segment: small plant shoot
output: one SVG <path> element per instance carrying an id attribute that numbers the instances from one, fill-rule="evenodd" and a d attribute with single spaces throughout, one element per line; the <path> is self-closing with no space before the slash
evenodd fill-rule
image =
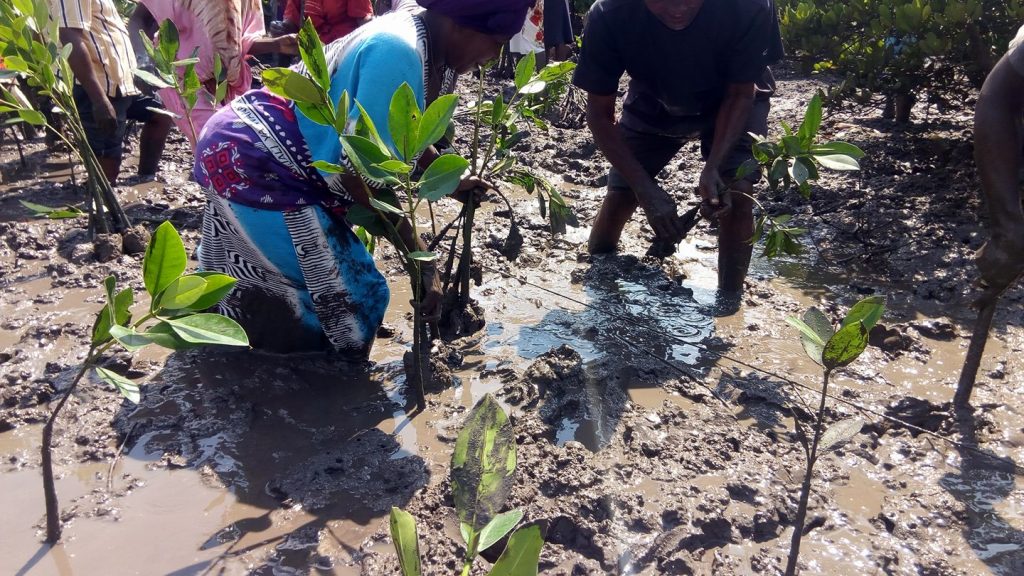
<path id="1" fill-rule="evenodd" d="M 158 227 L 152 236 L 143 263 L 143 278 L 149 302 L 140 318 L 134 318 L 135 295 L 131 287 L 119 288 L 115 276 L 109 276 L 103 282 L 107 302 L 96 316 L 91 333 L 88 352 L 79 370 L 52 411 L 43 429 L 42 461 L 47 523 L 47 542 L 54 543 L 60 540 L 61 526 L 51 458 L 53 430 L 57 417 L 83 378 L 91 372 L 100 381 L 113 387 L 132 403 L 138 403 L 142 397 L 139 385 L 119 373 L 102 366 L 110 349 L 118 345 L 132 353 L 152 344 L 177 351 L 207 345 L 247 347 L 249 342 L 243 328 L 232 319 L 205 311 L 214 306 L 230 292 L 236 281 L 228 275 L 208 272 L 186 274 L 187 253 L 180 237 L 169 221 Z"/>
<path id="2" fill-rule="evenodd" d="M 839 421 L 826 428 L 824 420 L 831 376 L 834 370 L 848 365 L 857 359 L 866 348 L 871 330 L 883 315 L 885 308 L 885 297 L 875 296 L 860 300 L 844 317 L 838 327 L 834 327 L 828 317 L 817 308 L 809 308 L 801 318 L 792 317 L 786 318 L 788 323 L 799 330 L 802 345 L 808 357 L 823 367 L 823 380 L 819 404 L 809 433 L 793 412 L 797 438 L 803 447 L 806 465 L 785 575 L 794 576 L 796 570 L 812 484 L 814 467 L 820 455 L 837 448 L 858 434 L 865 423 L 863 419 L 857 417 Z"/>

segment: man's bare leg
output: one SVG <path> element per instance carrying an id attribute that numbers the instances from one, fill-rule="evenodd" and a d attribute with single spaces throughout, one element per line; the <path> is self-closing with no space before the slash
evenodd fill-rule
<path id="1" fill-rule="evenodd" d="M 609 187 L 605 198 L 595 219 L 589 239 L 588 246 L 590 254 L 598 254 L 615 252 L 623 229 L 638 207 L 638 203 L 635 194 L 628 188 Z"/>
<path id="2" fill-rule="evenodd" d="M 737 192 L 730 192 L 732 196 L 732 210 L 720 219 L 718 266 L 719 290 L 725 292 L 741 292 L 750 262 L 753 248 L 750 242 L 754 228 L 752 209 L 754 201 L 740 193 L 753 195 L 753 185 L 745 180 L 732 185 Z"/>

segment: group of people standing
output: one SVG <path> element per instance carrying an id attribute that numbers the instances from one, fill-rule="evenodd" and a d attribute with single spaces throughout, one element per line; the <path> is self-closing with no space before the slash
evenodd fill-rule
<path id="1" fill-rule="evenodd" d="M 422 108 L 454 88 L 456 78 L 497 57 L 504 46 L 521 41 L 555 51 L 572 40 L 567 0 L 406 0 L 395 2 L 391 12 L 373 17 L 368 0 L 288 0 L 282 20 L 271 22 L 268 36 L 258 0 L 141 0 L 142 15 L 175 21 L 180 32 L 182 58 L 199 46 L 201 80 L 210 81 L 213 53 L 228 64 L 229 96 L 221 103 L 208 94 L 196 124 L 194 177 L 208 194 L 199 256 L 202 268 L 234 275 L 239 281 L 219 310 L 244 325 L 254 346 L 282 352 L 326 349 L 358 356 L 367 355 L 389 300 L 387 284 L 344 218 L 351 205 L 370 205 L 365 186 L 354 173 L 328 174 L 311 166 L 316 160 L 345 165 L 346 157 L 332 128 L 314 122 L 290 102 L 263 90 L 251 90 L 247 56 L 263 52 L 296 53 L 295 31 L 304 16 L 310 16 L 325 42 L 334 99 L 344 92 L 361 103 L 388 143 L 388 111 L 392 95 L 404 82 L 411 86 Z M 773 0 L 597 0 L 587 15 L 574 83 L 587 93 L 587 122 L 597 145 L 611 165 L 606 195 L 592 228 L 588 247 L 593 254 L 614 251 L 626 224 L 640 207 L 657 239 L 676 244 L 686 232 L 673 195 L 655 179 L 687 141 L 698 140 L 704 162 L 699 169 L 698 192 L 706 216 L 717 221 L 719 238 L 719 289 L 728 295 L 741 292 L 751 257 L 753 173 L 737 179 L 737 170 L 751 155 L 751 134 L 764 135 L 775 83 L 769 67 L 784 55 Z M 109 0 L 51 0 L 61 19 L 63 39 L 73 45 L 72 64 L 82 92 L 80 111 L 96 137 L 97 155 L 119 158 L 120 134 L 106 130 L 120 125 L 138 94 L 131 77 L 135 62 L 126 33 Z M 993 246 L 986 252 L 986 268 L 1019 276 L 1024 256 L 1004 249 L 1020 242 L 1020 197 L 1008 173 L 982 181 L 1006 214 L 1001 218 L 1014 240 Z M 441 299 L 435 270 L 427 265 L 422 279 L 426 294 L 419 313 L 434 316 Z M 404 218 L 392 217 L 409 250 L 424 249 Z M 1012 62 L 997 67 L 1005 86 L 1019 87 Z M 181 108 L 176 94 L 163 92 L 164 105 L 172 111 Z M 992 82 L 979 101 L 1001 104 Z M 534 33 L 538 11 L 548 18 L 541 37 Z M 1020 120 L 1020 89 L 1010 111 Z M 425 167 L 438 153 L 429 149 L 419 161 Z M 468 177 L 459 188 L 468 191 L 481 183 Z M 629 80 L 620 109 L 619 104 L 623 76 Z"/>

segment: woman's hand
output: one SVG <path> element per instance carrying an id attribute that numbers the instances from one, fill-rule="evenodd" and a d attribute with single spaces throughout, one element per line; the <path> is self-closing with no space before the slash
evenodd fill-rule
<path id="1" fill-rule="evenodd" d="M 435 264 L 431 262 L 420 262 L 421 301 L 418 307 L 415 301 L 411 302 L 415 312 L 426 322 L 436 322 L 441 318 L 442 288 Z"/>

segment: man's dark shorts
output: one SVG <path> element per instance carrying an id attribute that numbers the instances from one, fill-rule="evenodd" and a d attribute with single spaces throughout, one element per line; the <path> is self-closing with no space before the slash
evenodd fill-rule
<path id="1" fill-rule="evenodd" d="M 690 129 L 679 130 L 678 135 L 667 135 L 641 131 L 624 126 L 620 122 L 620 127 L 628 147 L 650 176 L 654 179 L 679 151 L 686 142 L 696 137 L 700 138 L 702 158 L 706 159 L 710 152 L 714 135 L 715 116 L 695 118 Z M 767 135 L 767 120 L 770 107 L 770 99 L 756 99 L 741 136 L 722 164 L 721 169 L 722 177 L 728 182 L 742 164 L 753 157 L 751 151 L 753 141 L 748 133 Z M 608 187 L 613 188 L 630 188 L 629 184 L 619 171 L 613 167 L 608 174 Z M 744 178 L 752 183 L 758 182 L 761 176 L 759 171 L 755 171 Z"/>
<path id="2" fill-rule="evenodd" d="M 76 106 L 86 134 L 87 139 L 94 152 L 99 157 L 120 159 L 123 153 L 123 143 L 127 127 L 127 120 L 143 122 L 149 121 L 155 113 L 148 108 L 163 108 L 162 102 L 155 96 L 140 95 L 130 96 L 117 96 L 110 99 L 116 114 L 118 125 L 115 134 L 107 134 L 101 131 L 94 118 L 92 103 L 86 91 L 80 86 L 76 85 L 73 94 Z"/>

